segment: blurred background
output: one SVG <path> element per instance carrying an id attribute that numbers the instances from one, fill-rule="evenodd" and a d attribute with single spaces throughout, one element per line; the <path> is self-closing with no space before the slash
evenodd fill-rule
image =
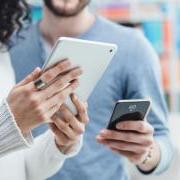
<path id="1" fill-rule="evenodd" d="M 101 15 L 117 23 L 137 28 L 141 28 L 145 35 L 149 40 L 160 57 L 162 68 L 164 90 L 170 111 L 174 113 L 180 113 L 180 0 L 93 0 L 91 4 L 92 10 Z M 29 0 L 31 5 L 33 21 L 41 20 L 42 14 L 42 0 Z"/>
<path id="2" fill-rule="evenodd" d="M 177 171 L 178 165 L 180 169 L 180 140 L 177 138 L 180 137 L 180 0 L 92 0 L 91 7 L 94 12 L 103 16 L 117 23 L 132 27 L 141 29 L 149 40 L 159 56 L 162 69 L 163 85 L 166 98 L 170 112 L 170 126 L 173 140 L 176 146 L 176 150 L 177 150 L 175 158 L 169 172 L 157 179 L 158 180 L 162 179 L 165 180 L 176 180 L 180 179 L 180 172 L 179 175 Z M 34 23 L 42 17 L 42 0 L 29 0 L 30 4 L 31 4 L 32 16 Z M 133 175 L 133 179 L 137 179 L 140 180 L 140 177 L 136 173 Z"/>

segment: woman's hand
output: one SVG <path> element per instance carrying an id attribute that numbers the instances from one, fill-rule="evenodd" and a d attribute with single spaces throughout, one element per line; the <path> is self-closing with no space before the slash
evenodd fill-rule
<path id="1" fill-rule="evenodd" d="M 78 83 L 77 78 L 82 74 L 82 70 L 79 68 L 70 69 L 72 68 L 70 61 L 65 60 L 45 72 L 41 76 L 41 70 L 38 68 L 32 73 L 24 80 L 15 86 L 10 93 L 7 99 L 7 101 L 14 116 L 17 123 L 23 134 L 27 134 L 35 127 L 46 121 L 50 120 L 53 115 L 58 111 L 60 107 L 64 102 L 67 97 L 78 87 Z M 42 90 L 38 91 L 34 84 L 35 79 L 41 77 L 46 84 L 51 83 L 48 87 Z M 56 78 L 56 81 L 52 81 Z"/>
<path id="2" fill-rule="evenodd" d="M 85 128 L 89 120 L 87 110 L 87 104 L 79 101 L 76 95 L 72 94 L 71 97 L 72 101 L 76 108 L 78 113 L 78 116 L 75 116 L 66 105 L 63 104 L 60 108 L 60 112 L 58 114 L 54 115 L 52 119 L 53 123 L 50 124 L 50 126 L 55 135 L 55 140 L 57 145 L 61 152 L 62 152 L 65 154 L 66 154 L 70 153 L 73 149 L 74 146 L 79 142 L 81 135 L 85 132 Z"/>

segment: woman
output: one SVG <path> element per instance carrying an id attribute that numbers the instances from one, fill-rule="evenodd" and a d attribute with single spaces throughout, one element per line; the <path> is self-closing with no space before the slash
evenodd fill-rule
<path id="1" fill-rule="evenodd" d="M 0 152 L 1 154 L 27 146 L 32 143 L 28 134 L 32 128 L 43 122 L 44 119 L 51 117 L 52 113 L 45 117 L 41 118 L 37 118 L 36 116 L 42 113 L 37 109 L 44 109 L 38 105 L 35 107 L 32 106 L 33 103 L 29 103 L 33 100 L 30 97 L 38 95 L 39 97 L 46 96 L 43 90 L 37 92 L 34 88 L 33 80 L 35 80 L 40 74 L 40 69 L 36 69 L 32 74 L 27 77 L 24 81 L 14 87 L 7 99 L 2 101 L 0 108 L 0 120 L 1 124 L 0 129 L 4 134 L 0 136 Z M 22 20 L 27 21 L 29 20 L 28 13 L 27 15 L 28 9 L 26 3 L 22 0 L 0 0 L 0 24 L 1 22 L 0 31 L 0 41 L 3 45 L 9 43 L 9 38 L 15 29 L 20 31 Z M 13 83 L 13 77 L 6 80 L 5 77 L 10 75 L 5 67 L 9 66 L 10 72 L 13 73 L 9 63 L 6 59 L 9 59 L 8 53 L 4 52 L 4 46 L 1 53 L 1 71 L 4 75 L 1 75 L 1 85 L 4 83 L 7 88 L 1 86 L 1 91 L 2 94 L 6 93 Z M 57 76 L 59 72 L 64 71 L 69 68 L 70 63 L 66 61 L 64 64 L 61 64 L 50 70 L 44 74 L 44 78 L 47 82 Z M 81 75 L 79 69 L 75 76 Z M 45 93 L 53 93 L 48 91 L 47 89 Z M 51 79 L 46 78 L 51 76 Z M 67 84 L 67 81 L 62 82 Z M 12 79 L 11 82 L 7 80 Z M 44 111 L 48 111 L 45 108 Z M 23 113 L 27 111 L 29 113 Z M 55 110 L 57 111 L 58 106 Z M 18 126 L 21 130 L 20 132 Z M 76 88 L 76 81 L 75 86 Z"/>
<path id="2" fill-rule="evenodd" d="M 23 21 L 28 21 L 27 6 L 24 0 L 0 0 L 0 40 L 3 50 L 0 55 L 0 85 L 1 89 L 0 94 L 0 98 L 4 97 L 4 101 L 0 99 L 0 153 L 1 157 L 0 161 L 0 168 L 1 170 L 0 179 L 5 179 L 24 180 L 28 179 L 33 180 L 40 180 L 48 178 L 56 172 L 62 165 L 65 159 L 73 156 L 77 154 L 81 146 L 82 139 L 81 136 L 84 131 L 88 119 L 85 105 L 79 101 L 75 95 L 71 97 L 79 115 L 78 118 L 74 116 L 66 106 L 62 105 L 65 100 L 78 86 L 78 81 L 76 80 L 82 73 L 81 68 L 76 68 L 65 74 L 63 73 L 71 68 L 71 63 L 67 60 L 55 66 L 46 72 L 42 74 L 40 69 L 38 68 L 24 80 L 14 87 L 8 95 L 9 90 L 14 84 L 14 74 L 10 62 L 8 52 L 5 52 L 5 44 L 9 43 L 9 38 L 14 30 L 20 30 Z M 37 126 L 45 122 L 51 122 L 50 126 L 52 131 L 49 130 L 43 135 L 38 138 L 32 144 L 31 130 Z M 53 79 L 57 77 L 60 73 L 64 74 L 49 86 L 47 86 Z M 61 117 L 57 116 L 56 113 L 60 109 Z M 21 150 L 22 148 L 32 146 L 29 149 Z M 4 154 L 9 154 L 5 156 Z"/>

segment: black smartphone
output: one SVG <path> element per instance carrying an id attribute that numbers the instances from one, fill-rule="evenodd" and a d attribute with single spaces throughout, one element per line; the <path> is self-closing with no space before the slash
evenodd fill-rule
<path id="1" fill-rule="evenodd" d="M 123 121 L 135 121 L 144 120 L 148 114 L 150 109 L 151 103 L 151 101 L 149 100 L 139 99 L 137 100 L 121 100 L 117 102 L 113 111 L 111 118 L 107 127 L 107 129 L 113 130 L 117 130 L 116 128 L 116 124 Z"/>

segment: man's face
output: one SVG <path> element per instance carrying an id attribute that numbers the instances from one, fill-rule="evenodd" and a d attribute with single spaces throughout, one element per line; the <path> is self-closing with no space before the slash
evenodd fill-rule
<path id="1" fill-rule="evenodd" d="M 78 14 L 89 4 L 90 0 L 44 0 L 44 3 L 47 8 L 56 16 L 63 17 L 69 17 L 74 16 Z"/>

